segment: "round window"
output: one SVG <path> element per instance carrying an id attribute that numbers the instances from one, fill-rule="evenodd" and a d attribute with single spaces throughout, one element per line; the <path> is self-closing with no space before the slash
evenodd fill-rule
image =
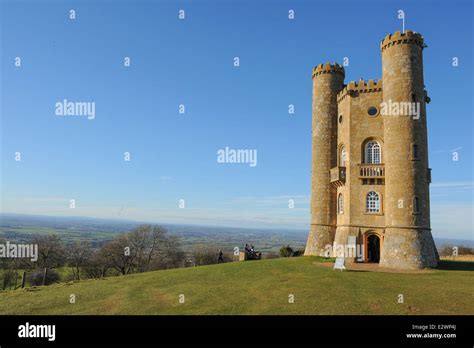
<path id="1" fill-rule="evenodd" d="M 343 118 L 343 117 L 341 114 L 339 117 L 339 122 L 341 125 Z"/>
<path id="2" fill-rule="evenodd" d="M 368 111 L 368 115 L 372 117 L 376 116 L 378 113 L 378 109 L 375 107 L 369 107 L 367 113 Z"/>

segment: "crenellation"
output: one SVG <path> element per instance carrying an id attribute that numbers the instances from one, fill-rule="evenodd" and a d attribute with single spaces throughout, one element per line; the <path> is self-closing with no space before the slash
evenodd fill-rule
<path id="1" fill-rule="evenodd" d="M 393 34 L 387 35 L 381 42 L 380 46 L 381 52 L 388 48 L 395 45 L 402 44 L 414 44 L 420 46 L 422 49 L 424 46 L 424 40 L 421 34 L 413 31 L 406 31 L 404 34 L 398 31 Z"/>
<path id="2" fill-rule="evenodd" d="M 319 64 L 315 67 L 313 69 L 312 78 L 319 75 L 324 74 L 333 73 L 341 75 L 343 77 L 345 76 L 345 72 L 344 67 L 338 64 L 339 63 L 332 64 L 328 62 L 324 64 Z"/>
<path id="3" fill-rule="evenodd" d="M 359 93 L 363 93 L 382 92 L 382 80 L 372 80 L 367 81 L 361 80 L 357 82 L 352 80 L 349 84 L 345 85 L 341 91 L 339 92 L 337 97 L 339 102 L 349 95 L 355 96 Z M 356 91 L 358 93 L 352 93 Z"/>

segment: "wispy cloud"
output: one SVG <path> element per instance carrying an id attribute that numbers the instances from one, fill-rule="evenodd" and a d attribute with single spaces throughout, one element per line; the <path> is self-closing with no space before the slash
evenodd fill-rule
<path id="1" fill-rule="evenodd" d="M 173 179 L 173 177 L 169 176 L 160 176 L 159 179 L 161 181 L 172 181 Z"/>
<path id="2" fill-rule="evenodd" d="M 445 153 L 449 152 L 450 153 L 462 150 L 463 148 L 464 147 L 460 146 L 452 149 L 439 149 L 431 151 L 430 153 L 436 154 L 441 153 Z"/>
<path id="3" fill-rule="evenodd" d="M 469 189 L 473 189 L 474 187 L 474 182 L 472 181 L 456 181 L 454 182 L 435 182 L 431 184 L 432 189 L 433 188 L 450 188 Z"/>
<path id="4" fill-rule="evenodd" d="M 44 203 L 47 202 L 51 203 L 56 202 L 67 202 L 71 199 L 70 198 L 58 197 L 25 197 L 27 198 L 22 198 L 23 201 L 30 202 L 40 202 Z"/>
<path id="5" fill-rule="evenodd" d="M 278 196 L 247 196 L 237 197 L 226 202 L 224 204 L 239 205 L 251 206 L 268 207 L 278 207 L 288 206 L 290 200 L 294 200 L 295 207 L 299 205 L 305 206 L 310 204 L 310 195 L 280 195 Z"/>

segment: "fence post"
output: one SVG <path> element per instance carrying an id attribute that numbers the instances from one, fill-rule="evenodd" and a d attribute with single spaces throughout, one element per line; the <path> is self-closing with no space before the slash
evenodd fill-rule
<path id="1" fill-rule="evenodd" d="M 26 277 L 26 271 L 23 271 L 21 286 L 21 288 L 24 288 L 25 287 Z"/>
<path id="2" fill-rule="evenodd" d="M 43 276 L 42 286 L 43 285 L 44 287 L 45 283 L 47 274 L 47 269 L 45 266 Z"/>

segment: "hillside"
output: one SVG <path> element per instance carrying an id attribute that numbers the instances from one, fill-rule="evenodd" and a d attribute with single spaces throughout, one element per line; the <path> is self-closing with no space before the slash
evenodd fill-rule
<path id="1" fill-rule="evenodd" d="M 474 263 L 450 261 L 444 261 L 440 270 L 431 270 L 415 273 L 390 273 L 359 271 L 336 271 L 316 257 L 298 257 L 246 262 L 237 262 L 218 265 L 160 271 L 72 283 L 4 292 L 0 292 L 0 314 L 7 314 L 474 314 Z M 70 294 L 76 294 L 76 304 L 69 304 Z M 399 293 L 404 295 L 404 304 L 397 303 Z M 179 294 L 184 294 L 185 303 L 179 303 Z M 294 295 L 294 304 L 288 301 L 290 293 Z"/>

